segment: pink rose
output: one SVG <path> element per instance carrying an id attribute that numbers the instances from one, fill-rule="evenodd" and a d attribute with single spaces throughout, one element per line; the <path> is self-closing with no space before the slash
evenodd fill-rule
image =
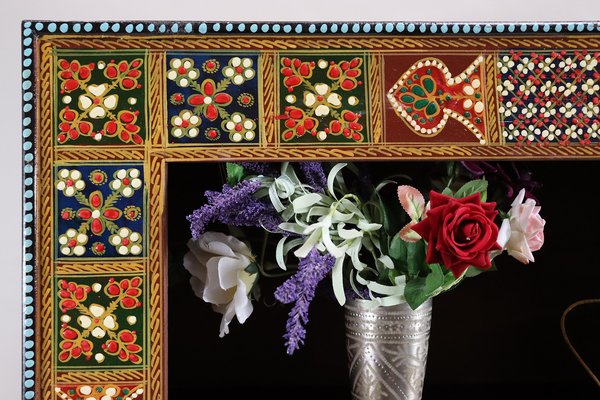
<path id="1" fill-rule="evenodd" d="M 544 242 L 544 231 L 545 221 L 539 214 L 541 207 L 536 205 L 534 199 L 528 199 L 523 202 L 525 194 L 525 190 L 523 188 L 513 202 L 511 210 L 509 212 L 509 219 L 505 219 L 499 234 L 498 243 L 512 256 L 521 262 L 527 264 L 534 261 L 532 252 L 540 249 Z"/>

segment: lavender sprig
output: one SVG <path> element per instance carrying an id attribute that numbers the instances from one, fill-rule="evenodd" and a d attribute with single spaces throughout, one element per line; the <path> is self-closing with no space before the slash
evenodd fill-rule
<path id="1" fill-rule="evenodd" d="M 301 171 L 308 185 L 309 185 L 317 192 L 324 192 L 327 185 L 327 178 L 322 166 L 321 162 L 300 162 L 299 165 Z"/>
<path id="2" fill-rule="evenodd" d="M 291 355 L 303 344 L 306 334 L 305 326 L 308 322 L 308 310 L 311 302 L 315 295 L 316 288 L 321 280 L 330 272 L 335 263 L 335 258 L 329 254 L 321 255 L 317 249 L 313 248 L 305 258 L 300 259 L 297 273 L 276 289 L 275 298 L 282 303 L 287 304 L 294 302 L 295 303 L 288 315 L 288 320 L 286 326 L 286 334 L 283 336 L 286 340 L 287 353 Z"/>
<path id="3" fill-rule="evenodd" d="M 278 172 L 278 168 L 273 163 L 261 162 L 236 162 L 240 165 L 246 170 L 257 175 L 272 176 L 276 175 Z"/>
<path id="4" fill-rule="evenodd" d="M 190 223 L 190 227 L 193 239 L 198 239 L 209 223 L 217 221 L 221 223 L 241 227 L 263 227 L 270 231 L 278 231 L 278 226 L 282 221 L 271 204 L 254 198 L 254 194 L 260 187 L 260 182 L 256 180 L 245 180 L 232 187 L 225 183 L 221 192 L 211 191 L 204 192 L 208 202 L 186 218 Z"/>

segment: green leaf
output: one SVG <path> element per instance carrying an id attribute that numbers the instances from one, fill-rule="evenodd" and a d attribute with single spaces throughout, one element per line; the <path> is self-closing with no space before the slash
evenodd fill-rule
<path id="1" fill-rule="evenodd" d="M 229 185 L 233 186 L 239 183 L 243 178 L 245 174 L 244 169 L 241 165 L 234 163 L 230 163 L 226 163 L 227 181 Z"/>
<path id="2" fill-rule="evenodd" d="M 436 103 L 434 102 L 430 102 L 425 111 L 427 115 L 431 116 L 436 114 L 438 110 L 438 107 Z"/>
<path id="3" fill-rule="evenodd" d="M 442 194 L 447 196 L 454 197 L 454 194 L 452 190 L 448 187 L 446 187 L 442 192 Z"/>
<path id="4" fill-rule="evenodd" d="M 420 110 L 426 107 L 429 103 L 430 102 L 426 99 L 420 99 L 422 100 L 417 100 L 414 105 L 417 110 Z"/>
<path id="5" fill-rule="evenodd" d="M 412 104 L 414 101 L 415 100 L 413 96 L 409 95 L 404 95 L 400 97 L 401 101 L 405 103 Z"/>
<path id="6" fill-rule="evenodd" d="M 387 270 L 383 272 L 387 272 L 387 275 L 390 282 L 393 286 L 395 283 L 395 278 L 401 275 L 402 275 L 401 272 L 396 269 L 387 269 Z"/>
<path id="7" fill-rule="evenodd" d="M 481 274 L 481 273 L 485 272 L 484 270 L 476 268 L 472 266 L 470 266 L 465 273 L 465 277 L 469 278 L 474 277 Z"/>
<path id="8" fill-rule="evenodd" d="M 245 271 L 252 275 L 258 273 L 259 269 L 257 264 L 254 262 L 250 264 L 245 268 Z"/>
<path id="9" fill-rule="evenodd" d="M 419 275 L 425 265 L 425 244 L 423 240 L 420 240 L 416 242 L 407 242 L 407 254 L 408 274 L 409 278 L 420 276 Z"/>
<path id="10" fill-rule="evenodd" d="M 432 270 L 425 278 L 421 277 L 411 280 L 406 284 L 405 291 L 405 299 L 409 305 L 413 310 L 417 308 L 429 298 L 433 295 L 432 294 L 444 284 L 444 275 L 442 268 L 439 264 L 432 264 L 428 267 Z"/>
<path id="11" fill-rule="evenodd" d="M 424 92 L 423 88 L 417 85 L 416 85 L 412 87 L 411 92 L 420 97 L 426 97 L 425 90 Z"/>
<path id="12" fill-rule="evenodd" d="M 388 255 L 394 260 L 401 262 L 406 262 L 407 256 L 407 245 L 408 243 L 402 240 L 399 235 L 395 235 L 392 240 L 390 244 L 389 251 Z"/>
<path id="13" fill-rule="evenodd" d="M 468 278 L 477 276 L 481 274 L 482 273 L 490 271 L 497 271 L 497 267 L 494 261 L 492 259 L 491 266 L 491 267 L 485 270 L 476 268 L 472 266 L 470 266 L 467 270 L 465 274 L 465 277 L 469 277 Z"/>
<path id="14" fill-rule="evenodd" d="M 456 192 L 455 197 L 460 198 L 466 197 L 475 193 L 481 193 L 481 201 L 485 201 L 487 196 L 487 192 L 488 182 L 483 179 L 478 179 L 476 180 L 472 180 L 466 183 Z"/>
<path id="15" fill-rule="evenodd" d="M 447 271 L 444 276 L 444 280 L 443 285 L 444 289 L 446 289 L 453 285 L 453 284 L 456 280 L 456 278 L 451 271 Z"/>
<path id="16" fill-rule="evenodd" d="M 423 84 L 427 92 L 431 94 L 435 89 L 435 84 L 433 80 L 430 78 L 428 77 L 423 79 Z"/>

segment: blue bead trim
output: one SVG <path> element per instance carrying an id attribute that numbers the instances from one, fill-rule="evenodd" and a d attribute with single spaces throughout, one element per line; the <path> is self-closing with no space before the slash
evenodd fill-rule
<path id="1" fill-rule="evenodd" d="M 360 34 L 379 34 L 384 35 L 401 33 L 407 35 L 439 34 L 456 35 L 480 35 L 510 33 L 518 34 L 523 33 L 553 33 L 565 31 L 573 34 L 595 32 L 600 31 L 600 22 L 585 21 L 562 23 L 525 23 L 521 24 L 509 23 L 489 23 L 483 25 L 479 23 L 450 23 L 394 22 L 383 22 L 301 23 L 292 23 L 284 24 L 273 22 L 194 22 L 189 21 L 179 22 L 172 21 L 152 22 L 135 21 L 129 22 L 100 21 L 96 22 L 65 22 L 25 21 L 29 25 L 23 28 L 23 34 L 32 31 L 36 34 L 63 34 L 83 32 L 87 33 L 128 34 L 158 33 L 165 34 L 217 34 L 221 33 L 264 34 L 334 34 L 339 33 L 351 35 Z"/>
<path id="2" fill-rule="evenodd" d="M 23 398 L 32 400 L 35 396 L 35 345 L 35 310 L 34 289 L 35 275 L 34 261 L 35 257 L 34 214 L 33 206 L 35 170 L 34 159 L 35 103 L 33 65 L 33 43 L 34 35 L 45 29 L 49 33 L 62 33 L 79 32 L 81 28 L 81 23 L 71 23 L 67 22 L 59 23 L 53 22 L 49 23 L 25 21 L 22 25 L 22 84 L 22 114 L 23 184 L 23 250 L 22 254 L 23 282 L 22 292 L 23 296 L 23 378 L 22 382 Z"/>

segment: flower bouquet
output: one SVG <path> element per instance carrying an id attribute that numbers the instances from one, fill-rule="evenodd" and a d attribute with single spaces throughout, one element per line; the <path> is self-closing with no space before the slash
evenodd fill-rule
<path id="1" fill-rule="evenodd" d="M 495 258 L 505 252 L 524 263 L 534 261 L 533 252 L 542 248 L 544 221 L 540 215 L 540 208 L 530 193 L 538 185 L 517 169 L 489 163 L 444 163 L 442 175 L 426 182 L 428 193 L 421 192 L 409 176 L 398 174 L 375 181 L 354 163 L 226 163 L 227 181 L 221 191 L 205 191 L 206 203 L 188 217 L 192 235 L 183 264 L 191 274 L 191 284 L 195 293 L 222 315 L 220 336 L 227 334 L 234 316 L 241 324 L 252 314 L 254 301 L 260 297 L 260 282 L 264 279 L 287 277 L 273 294 L 279 302 L 291 305 L 284 336 L 288 354 L 293 354 L 305 342 L 310 303 L 320 282 L 329 277 L 333 293 L 341 306 L 357 299 L 367 310 L 404 305 L 415 311 L 429 299 L 453 288 L 464 279 L 495 268 Z M 218 225 L 229 228 L 229 234 L 209 230 Z"/>

